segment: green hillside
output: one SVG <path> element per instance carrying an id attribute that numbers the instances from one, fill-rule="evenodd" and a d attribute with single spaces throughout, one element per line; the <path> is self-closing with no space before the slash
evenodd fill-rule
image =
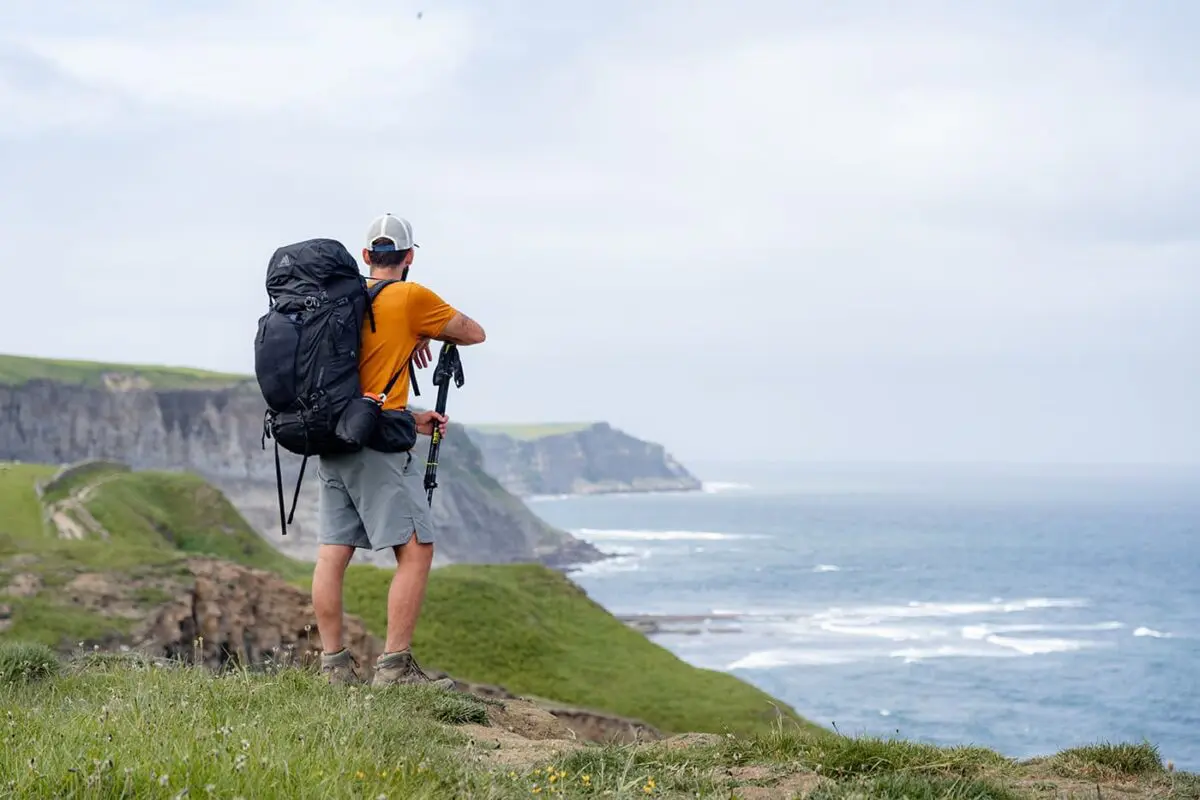
<path id="1" fill-rule="evenodd" d="M 778 715 L 776 709 L 791 711 L 765 693 L 726 674 L 692 667 L 616 619 L 561 574 L 533 565 L 505 566 L 450 565 L 434 572 L 414 645 L 424 658 L 453 674 L 503 686 L 514 692 L 639 718 L 668 731 L 715 731 L 724 726 L 735 732 L 765 730 Z M 386 593 L 390 574 L 366 567 L 352 567 L 348 579 L 347 608 L 377 630 L 385 625 L 385 609 L 379 599 Z"/>
<path id="2" fill-rule="evenodd" d="M 165 389 L 214 387 L 225 386 L 249 380 L 252 376 L 212 372 L 184 367 L 168 367 L 152 365 L 137 365 L 40 358 L 0 354 L 0 385 L 20 385 L 32 380 L 42 379 L 77 385 L 100 386 L 104 384 L 103 375 L 110 373 L 131 374 L 145 380 L 151 387 Z"/>
<path id="3" fill-rule="evenodd" d="M 612 617 L 560 574 L 536 565 L 460 565 L 433 571 L 416 644 L 423 663 L 472 682 L 498 683 L 514 691 L 565 704 L 635 717 L 665 731 L 767 731 L 780 710 L 790 717 L 794 714 L 764 693 L 731 676 L 692 667 Z M 11 624 L 0 639 L 36 641 L 55 646 L 127 632 L 128 622 L 115 616 L 101 616 L 64 602 L 54 590 L 82 571 L 103 571 L 127 582 L 152 571 L 177 569 L 188 554 L 206 554 L 275 572 L 295 585 L 308 586 L 311 566 L 278 553 L 249 527 L 219 491 L 191 474 L 131 471 L 114 465 L 95 465 L 50 485 L 43 499 L 49 510 L 72 517 L 82 531 L 89 515 L 104 533 L 89 532 L 77 539 L 61 539 L 59 525 L 73 525 L 45 519 L 34 483 L 48 480 L 56 471 L 45 466 L 0 464 L 0 588 L 17 572 L 37 574 L 45 587 L 37 594 L 4 599 L 11 608 Z M 376 636 L 385 633 L 384 607 L 390 571 L 368 566 L 353 566 L 347 580 L 346 611 L 360 616 Z"/>

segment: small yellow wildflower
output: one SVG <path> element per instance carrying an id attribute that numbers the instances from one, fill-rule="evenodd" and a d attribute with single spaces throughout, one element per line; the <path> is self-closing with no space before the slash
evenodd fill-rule
<path id="1" fill-rule="evenodd" d="M 366 777 L 364 772 L 360 770 L 356 772 L 355 777 L 360 780 L 364 779 Z"/>

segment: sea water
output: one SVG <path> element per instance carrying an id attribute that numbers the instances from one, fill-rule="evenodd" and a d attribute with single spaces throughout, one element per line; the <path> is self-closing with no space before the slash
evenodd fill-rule
<path id="1" fill-rule="evenodd" d="M 1200 473 L 1187 469 L 840 468 L 708 465 L 705 492 L 530 499 L 531 509 L 616 557 L 571 573 L 588 594 L 615 614 L 683 615 L 696 618 L 670 623 L 653 638 L 691 664 L 731 672 L 785 701 L 804 716 L 847 734 L 897 735 L 938 744 L 978 744 L 1022 758 L 1096 741 L 1151 741 L 1180 769 L 1200 770 Z"/>

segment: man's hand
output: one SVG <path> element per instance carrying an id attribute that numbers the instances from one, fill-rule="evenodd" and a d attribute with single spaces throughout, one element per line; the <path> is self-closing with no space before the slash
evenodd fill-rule
<path id="1" fill-rule="evenodd" d="M 423 369 L 431 363 L 432 359 L 430 345 L 430 338 L 422 338 L 417 341 L 416 346 L 413 352 L 413 359 L 417 368 Z"/>
<path id="2" fill-rule="evenodd" d="M 426 435 L 431 436 L 433 432 L 433 426 L 435 421 L 439 422 L 439 426 L 440 433 L 444 436 L 448 420 L 448 416 L 440 415 L 435 411 L 427 411 L 425 412 L 417 412 L 413 414 L 416 425 L 417 432 L 422 435 Z"/>

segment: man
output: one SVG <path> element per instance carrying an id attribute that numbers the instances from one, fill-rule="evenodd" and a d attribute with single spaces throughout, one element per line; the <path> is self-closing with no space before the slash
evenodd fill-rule
<path id="1" fill-rule="evenodd" d="M 313 576 L 312 599 L 322 645 L 321 669 L 331 683 L 361 683 L 355 660 L 344 646 L 342 626 L 342 594 L 344 573 L 356 549 L 393 549 L 397 563 L 387 599 L 387 632 L 384 652 L 376 662 L 372 686 L 431 682 L 411 655 L 411 642 L 424 595 L 434 549 L 434 535 L 423 485 L 424 465 L 409 452 L 385 453 L 367 448 L 351 454 L 320 457 L 318 471 L 320 482 L 320 529 L 318 554 Z M 365 325 L 358 363 L 363 391 L 380 393 L 393 375 L 409 364 L 410 357 L 422 368 L 430 362 L 430 339 L 465 346 L 484 342 L 486 334 L 477 323 L 443 301 L 436 293 L 418 283 L 404 282 L 386 285 L 372 302 L 376 331 Z M 406 280 L 415 248 L 410 222 L 387 213 L 371 222 L 362 256 L 370 271 L 370 286 L 383 279 Z M 409 377 L 406 371 L 396 382 L 383 405 L 384 411 L 405 409 L 408 399 Z M 448 418 L 429 411 L 414 414 L 419 434 L 432 435 L 434 423 L 444 432 Z M 440 688 L 453 688 L 453 680 L 434 681 Z"/>

